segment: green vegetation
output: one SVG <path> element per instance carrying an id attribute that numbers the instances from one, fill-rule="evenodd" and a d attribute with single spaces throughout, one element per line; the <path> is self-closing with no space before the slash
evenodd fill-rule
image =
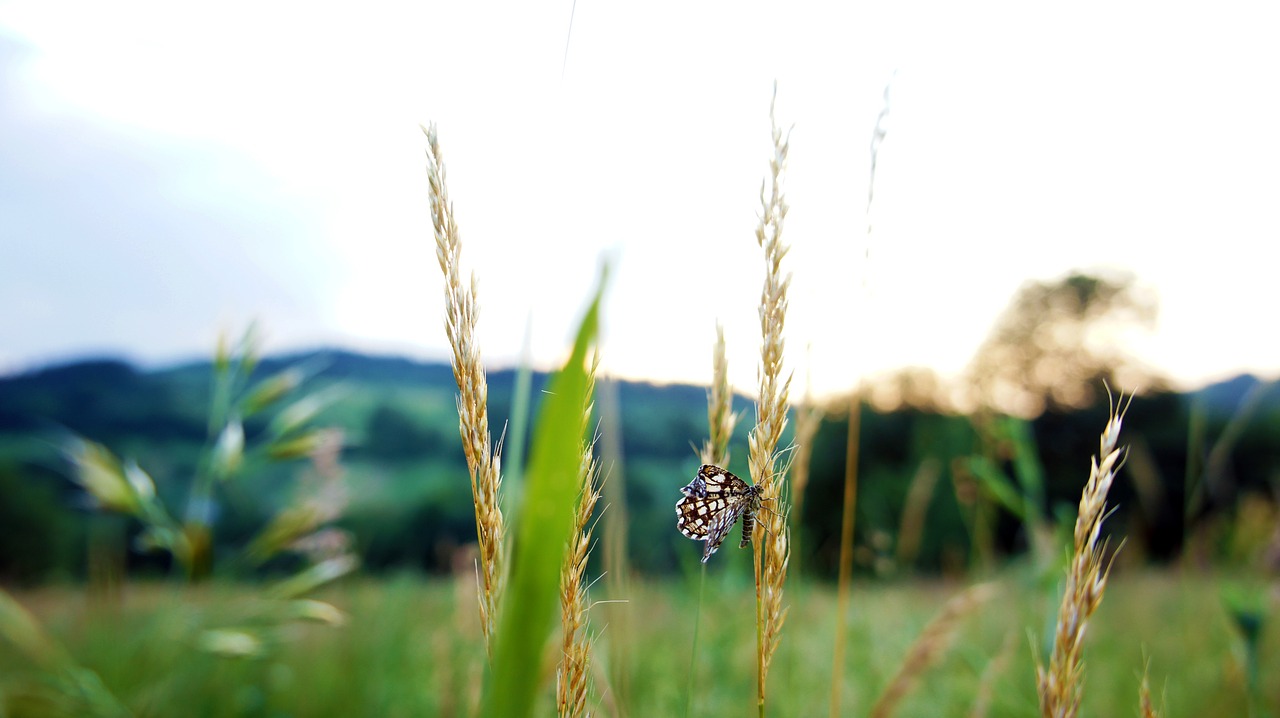
<path id="1" fill-rule="evenodd" d="M 543 715 L 742 715 L 896 715 L 1049 716 L 1159 714 L 1149 686 L 1180 715 L 1268 715 L 1278 688 L 1272 574 L 1280 546 L 1274 477 L 1280 476 L 1279 409 L 1270 384 L 1227 385 L 1186 397 L 1161 391 L 1103 408 L 1090 401 L 1096 388 L 1127 366 L 1086 339 L 1098 322 L 1152 316 L 1127 281 L 1083 276 L 1025 288 L 973 363 L 965 394 L 914 371 L 902 375 L 893 402 L 866 387 L 825 409 L 821 424 L 792 420 L 782 356 L 786 289 L 780 184 L 787 146 L 777 124 L 758 240 L 766 255 L 758 409 L 734 431 L 732 416 L 747 403 L 726 393 L 718 360 L 718 389 L 611 384 L 595 424 L 592 353 L 602 289 L 597 289 L 565 367 L 551 378 L 525 374 L 487 373 L 476 340 L 476 282 L 462 280 L 460 246 L 435 129 L 427 129 L 431 215 L 445 288 L 451 367 L 331 352 L 262 361 L 252 331 L 210 363 L 144 373 L 115 360 L 73 364 L 0 381 L 0 581 L 26 587 L 0 591 L 0 715 Z M 753 479 L 763 496 L 751 552 L 725 548 L 710 569 L 672 527 L 672 501 L 697 464 L 707 399 L 711 454 L 744 457 L 724 468 Z M 531 447 L 528 466 L 502 467 L 500 426 L 520 427 L 514 445 Z M 523 478 L 519 492 L 503 492 L 503 467 Z M 536 422 L 525 430 L 526 396 L 537 396 Z M 799 453 L 785 427 L 799 425 L 805 446 Z M 187 579 L 158 583 L 149 578 L 167 571 Z M 728 527 L 729 503 L 711 518 Z M 553 642 L 558 597 L 562 640 Z M 342 580 L 364 559 L 368 572 Z"/>
<path id="2" fill-rule="evenodd" d="M 209 716 L 282 715 L 458 716 L 479 697 L 483 649 L 475 607 L 475 578 L 466 572 L 455 579 L 428 579 L 407 575 L 346 581 L 319 594 L 351 616 L 346 629 L 299 632 L 270 659 L 227 660 L 192 652 L 187 644 L 201 623 L 226 618 L 252 598 L 258 588 L 217 583 L 200 587 L 147 583 L 131 585 L 119 606 L 95 605 L 77 589 L 50 587 L 16 594 L 78 661 L 98 672 L 109 689 L 138 714 Z M 1134 715 L 1142 665 L 1148 660 L 1157 705 L 1163 700 L 1172 716 L 1247 715 L 1249 677 L 1231 619 L 1220 597 L 1217 577 L 1136 572 L 1114 576 L 1103 608 L 1094 616 L 1089 633 L 1083 715 Z M 999 583 L 996 599 L 963 621 L 956 642 L 900 705 L 899 715 L 968 716 L 981 675 L 1012 632 L 1012 659 L 996 678 L 991 717 L 1036 714 L 1034 667 L 1026 640 L 1026 627 L 1040 624 L 1049 604 L 1012 574 Z M 594 622 L 613 625 L 624 611 L 642 630 L 628 638 L 632 686 L 622 710 L 633 716 L 679 715 L 684 706 L 689 649 L 697 598 L 696 583 L 634 581 L 627 602 L 594 608 Z M 848 623 L 843 714 L 862 716 L 889 682 L 916 635 L 960 587 L 952 583 L 914 580 L 855 584 Z M 747 573 L 720 575 L 708 575 L 692 715 L 731 716 L 754 712 L 754 598 Z M 793 593 L 787 636 L 775 654 L 769 714 L 781 717 L 825 715 L 830 673 L 835 592 L 824 584 L 806 584 Z M 1265 625 L 1258 672 L 1261 695 L 1275 696 L 1280 687 L 1277 625 Z M 0 676 L 14 676 L 27 666 L 0 646 Z M 551 692 L 543 691 L 535 715 L 551 715 Z M 603 700 L 604 715 L 615 714 L 612 694 Z M 617 638 L 606 629 L 602 642 Z"/>
<path id="3" fill-rule="evenodd" d="M 83 573 L 87 516 L 57 447 L 64 428 L 100 442 L 119 456 L 129 456 L 159 478 L 158 495 L 171 506 L 182 506 L 204 446 L 211 368 L 207 363 L 143 373 L 119 362 L 85 362 L 0 380 L 0 485 L 5 487 L 0 519 L 0 581 Z M 256 380 L 301 363 L 316 363 L 315 389 L 341 385 L 343 399 L 325 409 L 313 423 L 343 429 L 349 447 L 342 453 L 351 502 L 339 524 L 353 534 L 367 570 L 410 568 L 449 570 L 451 549 L 474 541 L 474 517 L 458 435 L 453 378 L 448 366 L 330 351 L 263 359 L 253 373 Z M 1229 536 L 1234 503 L 1209 504 L 1209 492 L 1196 492 L 1211 468 L 1224 474 L 1234 494 L 1267 496 L 1280 467 L 1280 444 L 1272 438 L 1280 420 L 1280 392 L 1243 377 L 1193 395 L 1162 393 L 1136 397 L 1128 415 L 1127 442 L 1135 453 L 1127 467 L 1134 479 L 1116 484 L 1107 531 L 1126 536 L 1126 560 L 1168 561 L 1180 557 L 1188 541 L 1199 551 L 1244 551 Z M 859 571 L 953 573 L 1023 553 L 1031 541 L 1016 513 L 987 499 L 974 474 L 955 462 L 977 456 L 980 437 L 967 417 L 908 407 L 882 412 L 863 405 L 857 535 Z M 701 462 L 689 445 L 706 435 L 706 393 L 703 387 L 618 382 L 620 455 L 625 464 L 630 562 L 643 573 L 660 574 L 676 568 L 689 546 L 670 526 L 675 493 Z M 840 414 L 826 416 L 813 443 L 811 476 L 803 509 L 800 561 L 804 571 L 832 578 L 836 572 L 847 423 Z M 1105 419 L 1105 407 L 1045 414 L 1027 423 L 1044 475 L 1042 515 L 1055 518 L 1078 501 L 1082 470 Z M 246 467 L 254 479 L 235 485 L 214 541 L 229 546 L 289 502 L 297 467 L 259 462 Z M 910 566 L 896 565 L 896 545 L 913 476 L 925 461 L 937 462 L 940 473 L 923 509 L 925 527 Z M 1241 400 L 1257 392 L 1263 395 L 1249 422 L 1236 431 L 1224 460 L 1204 464 Z M 492 425 L 507 426 L 515 371 L 489 374 Z M 730 441 L 731 471 L 746 475 L 746 422 L 740 422 Z M 1016 484 L 1019 475 L 1013 451 L 1002 449 L 989 460 Z M 1184 500 L 1205 493 L 1199 513 L 1185 517 Z M 157 570 L 154 559 L 131 553 L 134 569 Z M 544 395 L 546 374 L 533 374 L 533 397 Z M 106 408 L 119 402 L 129 419 L 114 422 Z M 409 437 L 423 438 L 430 451 L 408 451 Z M 1187 477 L 1188 449 L 1202 470 Z M 750 403 L 738 395 L 733 410 L 750 414 Z M 261 431 L 266 424 L 249 420 L 246 433 Z M 32 527 L 30 515 L 49 517 Z M 135 535 L 142 527 L 133 523 L 124 529 Z M 374 429 L 390 425 L 390 438 Z"/>

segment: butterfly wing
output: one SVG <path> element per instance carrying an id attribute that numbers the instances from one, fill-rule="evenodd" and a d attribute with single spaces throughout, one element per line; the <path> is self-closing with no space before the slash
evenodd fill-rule
<path id="1" fill-rule="evenodd" d="M 734 493 L 734 486 L 735 482 L 745 487 L 745 482 L 726 470 L 712 465 L 702 465 L 692 482 L 679 490 L 686 496 L 693 496 L 701 498 L 714 494 Z"/>
<path id="2" fill-rule="evenodd" d="M 686 496 L 678 501 L 676 505 L 677 527 L 680 532 L 687 537 L 694 540 L 705 540 L 716 514 L 724 509 L 725 503 L 721 498 L 700 498 L 693 496 Z"/>
<path id="3" fill-rule="evenodd" d="M 676 503 L 677 529 L 689 539 L 707 541 L 701 561 L 705 564 L 721 545 L 727 535 L 740 518 L 744 518 L 742 547 L 749 545 L 755 522 L 755 513 L 759 506 L 760 489 L 747 483 L 727 470 L 711 465 L 703 465 L 691 483 L 680 489 L 684 496 Z"/>
<path id="4" fill-rule="evenodd" d="M 724 508 L 714 515 L 707 529 L 706 544 L 701 562 L 705 563 L 716 552 L 729 532 L 748 507 L 748 503 L 739 499 L 727 504 Z"/>

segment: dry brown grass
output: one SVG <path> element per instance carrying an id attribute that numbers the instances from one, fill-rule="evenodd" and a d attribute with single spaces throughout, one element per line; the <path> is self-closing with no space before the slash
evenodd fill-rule
<path id="1" fill-rule="evenodd" d="M 781 602 L 790 554 L 786 507 L 782 493 L 787 467 L 779 464 L 777 446 L 787 421 L 789 377 L 782 379 L 785 317 L 790 276 L 782 274 L 781 263 L 788 250 L 782 241 L 783 222 L 788 209 L 782 191 L 782 180 L 790 143 L 778 126 L 772 105 L 770 112 L 774 155 L 770 162 L 770 177 L 761 186 L 762 214 L 756 231 L 758 244 L 764 251 L 766 270 L 759 311 L 762 334 L 759 395 L 756 412 L 757 423 L 748 436 L 750 473 L 755 484 L 761 486 L 765 510 L 760 514 L 761 538 L 753 543 L 757 598 L 757 664 L 758 708 L 762 716 L 765 709 L 767 674 L 772 657 L 777 648 L 787 611 Z"/>
<path id="2" fill-rule="evenodd" d="M 445 328 L 452 350 L 452 368 L 459 391 L 457 402 L 461 438 L 470 474 L 479 548 L 480 616 L 487 654 L 492 657 L 496 616 L 505 581 L 504 539 L 505 527 L 500 504 L 500 448 L 492 450 L 487 405 L 487 380 L 475 336 L 478 313 L 476 280 L 473 273 L 468 284 L 462 283 L 460 265 L 461 243 L 446 185 L 446 174 L 435 125 L 424 128 L 428 141 L 429 201 L 439 263 L 445 278 Z"/>
<path id="3" fill-rule="evenodd" d="M 1037 667 L 1037 682 L 1042 715 L 1046 718 L 1073 718 L 1078 714 L 1082 691 L 1082 656 L 1083 642 L 1089 619 L 1101 603 L 1106 587 L 1110 564 L 1104 564 L 1106 543 L 1100 541 L 1101 525 L 1107 514 L 1106 499 L 1124 454 L 1118 443 L 1123 418 L 1127 404 L 1122 396 L 1112 408 L 1109 420 L 1101 436 L 1099 456 L 1092 457 L 1090 476 L 1082 494 L 1073 537 L 1073 556 L 1068 570 L 1066 586 L 1059 611 L 1049 665 Z"/>

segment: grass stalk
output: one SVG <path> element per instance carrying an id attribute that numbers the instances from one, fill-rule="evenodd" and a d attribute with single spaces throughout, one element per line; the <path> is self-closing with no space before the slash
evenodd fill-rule
<path id="1" fill-rule="evenodd" d="M 770 163 L 770 176 L 761 185 L 762 212 L 756 232 L 758 244 L 764 251 L 766 270 L 759 311 L 762 333 L 759 396 L 756 409 L 756 425 L 748 435 L 749 467 L 754 484 L 762 486 L 762 499 L 769 510 L 762 512 L 759 521 L 762 530 L 759 540 L 753 542 L 757 605 L 757 694 L 759 715 L 765 715 L 767 674 L 771 660 L 777 648 L 787 611 L 781 603 L 790 553 L 786 506 L 782 492 L 788 467 L 779 465 L 777 446 L 787 421 L 788 395 L 791 377 L 782 378 L 784 342 L 783 335 L 790 275 L 783 275 L 780 265 L 789 248 L 782 242 L 783 221 L 788 210 L 782 191 L 782 181 L 789 149 L 789 140 L 777 125 L 773 102 L 770 112 L 774 153 Z"/>
<path id="2" fill-rule="evenodd" d="M 469 284 L 463 285 L 460 266 L 461 242 L 446 184 L 446 172 L 434 123 L 424 129 L 428 142 L 427 163 L 430 207 L 439 263 L 445 278 L 445 327 L 452 351 L 452 368 L 459 391 L 457 402 L 460 434 L 468 466 L 475 509 L 480 568 L 479 609 L 487 656 L 492 659 L 496 616 L 504 589 L 505 577 L 504 539 L 505 525 L 500 502 L 501 480 L 499 450 L 492 450 L 487 401 L 487 382 L 476 337 L 478 315 L 476 278 L 473 273 Z"/>
<path id="3" fill-rule="evenodd" d="M 690 662 L 687 674 L 687 683 L 686 698 L 683 716 L 687 718 L 690 714 L 695 686 L 699 683 L 696 679 L 697 660 L 701 620 L 706 574 L 706 563 L 700 564 L 698 599 L 694 614 L 695 618 L 692 636 L 692 646 L 690 652 Z"/>
<path id="4" fill-rule="evenodd" d="M 622 451 L 621 422 L 617 382 L 606 376 L 598 382 L 597 393 L 600 416 L 600 444 L 602 464 L 608 468 L 608 481 L 603 483 L 602 491 L 608 513 L 603 517 L 602 560 L 607 592 L 612 596 L 631 596 L 628 536 L 629 520 L 626 501 L 627 475 Z M 617 718 L 626 718 L 626 708 L 631 705 L 630 679 L 634 672 L 632 647 L 634 643 L 632 608 L 628 603 L 617 603 L 606 609 L 608 628 L 612 637 L 605 643 L 608 651 L 607 670 L 609 692 L 605 695 L 618 707 Z"/>
<path id="5" fill-rule="evenodd" d="M 895 563 L 900 571 L 913 568 L 919 554 L 927 521 L 928 512 L 937 482 L 941 474 L 941 462 L 935 457 L 930 456 L 923 459 L 910 482 L 899 526 L 898 537 L 895 549 Z"/>
<path id="6" fill-rule="evenodd" d="M 713 379 L 708 394 L 708 412 L 709 434 L 700 454 L 701 463 L 723 467 L 727 466 L 729 458 L 728 445 L 738 419 L 732 408 L 732 390 L 728 380 L 727 355 L 723 326 L 717 322 L 716 332 L 717 338 L 713 348 Z M 698 646 L 707 565 L 703 562 L 699 575 L 699 598 L 695 613 L 695 619 L 690 652 L 690 665 L 687 675 L 687 688 L 684 716 L 689 716 L 694 688 L 697 684 Z"/>
<path id="7" fill-rule="evenodd" d="M 848 426 L 846 464 L 842 510 L 842 517 L 837 590 L 836 622 L 829 715 L 834 718 L 840 715 L 841 693 L 843 683 L 844 641 L 845 626 L 850 598 L 853 561 L 853 540 L 856 512 L 861 404 L 859 394 L 856 390 L 850 397 Z"/>
<path id="8" fill-rule="evenodd" d="M 1100 604 L 1107 584 L 1110 563 L 1104 564 L 1106 541 L 1100 542 L 1101 525 L 1108 514 L 1106 502 L 1108 492 L 1123 461 L 1124 450 L 1118 444 L 1123 417 L 1128 405 L 1122 396 L 1111 408 L 1109 419 L 1101 435 L 1099 455 L 1091 458 L 1090 478 L 1083 490 L 1073 535 L 1073 554 L 1068 571 L 1066 584 L 1058 615 L 1049 665 L 1037 667 L 1037 685 L 1042 716 L 1046 718 L 1073 718 L 1078 714 L 1082 693 L 1082 657 L 1083 641 L 1089 620 Z"/>
<path id="9" fill-rule="evenodd" d="M 832 718 L 840 715 L 840 703 L 843 680 L 844 638 L 845 622 L 848 610 L 852 572 L 852 546 L 856 508 L 860 422 L 860 393 L 855 384 L 849 399 L 849 417 L 838 576 L 836 629 L 829 711 Z M 865 210 L 867 244 L 866 254 L 870 257 L 870 241 L 872 233 L 872 211 L 879 149 L 887 134 L 886 125 L 890 110 L 891 79 L 883 91 L 883 104 L 874 126 L 869 148 L 869 175 L 867 199 Z M 867 289 L 864 275 L 863 290 Z"/>

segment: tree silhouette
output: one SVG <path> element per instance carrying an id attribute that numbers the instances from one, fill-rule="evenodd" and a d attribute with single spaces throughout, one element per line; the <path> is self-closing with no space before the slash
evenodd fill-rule
<path id="1" fill-rule="evenodd" d="M 1019 290 L 985 342 L 981 345 L 969 367 L 974 402 L 981 407 L 1026 417 L 1038 415 L 1046 409 L 1063 410 L 1090 405 L 1104 379 L 1112 386 L 1126 390 L 1159 388 L 1165 382 L 1125 352 L 1125 337 L 1153 327 L 1157 311 L 1157 298 L 1137 287 L 1131 274 L 1103 276 L 1074 272 L 1059 280 L 1028 283 Z"/>

